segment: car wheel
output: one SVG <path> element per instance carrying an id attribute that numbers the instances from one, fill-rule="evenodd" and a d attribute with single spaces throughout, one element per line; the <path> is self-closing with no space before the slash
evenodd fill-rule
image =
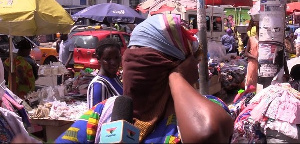
<path id="1" fill-rule="evenodd" d="M 58 62 L 58 59 L 57 58 L 53 56 L 50 56 L 46 58 L 43 64 L 43 65 L 47 65 L 51 63 L 52 62 Z"/>

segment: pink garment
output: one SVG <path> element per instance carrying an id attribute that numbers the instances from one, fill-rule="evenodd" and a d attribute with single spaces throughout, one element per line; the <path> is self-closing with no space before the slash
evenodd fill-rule
<path id="1" fill-rule="evenodd" d="M 248 61 L 247 72 L 245 86 L 249 86 L 252 85 L 256 87 L 257 87 L 258 71 L 258 61 L 254 59 L 250 58 L 248 58 Z M 250 46 L 250 52 L 254 57 L 258 58 L 258 38 L 257 40 L 256 36 L 253 36 L 249 38 Z"/>
<path id="2" fill-rule="evenodd" d="M 272 85 L 264 89 L 253 98 L 250 102 L 251 103 L 255 103 L 259 104 L 251 111 L 251 118 L 255 120 L 255 121 L 259 121 L 265 116 L 270 118 L 287 122 L 294 124 L 300 124 L 300 101 L 298 98 L 299 92 L 295 92 L 291 86 L 287 83 L 284 83 L 280 84 Z"/>
<path id="3" fill-rule="evenodd" d="M 114 96 L 107 99 L 107 100 L 102 111 L 99 121 L 96 134 L 95 139 L 95 143 L 99 143 L 100 141 L 100 133 L 102 125 L 103 124 L 111 121 L 112 110 L 114 106 L 114 103 L 115 99 L 119 96 Z"/>
<path id="4" fill-rule="evenodd" d="M 280 97 L 281 93 L 274 93 L 272 94 L 273 93 L 269 94 L 263 99 L 261 99 L 261 100 L 258 104 L 251 112 L 251 118 L 255 120 L 255 121 L 259 121 L 264 118 L 263 117 L 268 109 L 268 107 L 273 100 L 277 97 Z"/>
<path id="5" fill-rule="evenodd" d="M 7 101 L 7 98 L 3 96 L 2 95 L 1 103 L 2 101 L 1 106 L 1 107 L 13 112 L 14 112 L 14 108 L 13 107 L 9 101 L 8 99 Z"/>
<path id="6" fill-rule="evenodd" d="M 269 107 L 265 115 L 270 118 L 275 119 L 277 117 L 278 113 L 278 108 L 280 104 L 280 98 L 278 97 L 274 99 L 269 106 Z"/>
<path id="7" fill-rule="evenodd" d="M 24 106 L 19 104 L 20 103 L 18 103 L 8 95 L 5 93 L 4 96 L 13 106 L 19 110 L 23 108 L 24 108 Z"/>
<path id="8" fill-rule="evenodd" d="M 289 94 L 291 93 L 285 92 L 280 99 L 280 104 L 278 108 L 278 113 L 276 117 L 276 119 L 288 122 L 294 124 L 300 124 L 300 101 L 293 96 Z"/>

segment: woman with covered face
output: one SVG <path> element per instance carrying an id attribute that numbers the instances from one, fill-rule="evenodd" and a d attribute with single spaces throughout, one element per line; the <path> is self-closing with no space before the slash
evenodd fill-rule
<path id="1" fill-rule="evenodd" d="M 229 142 L 233 127 L 233 121 L 228 113 L 228 109 L 224 103 L 216 97 L 210 96 L 204 96 L 200 94 L 190 85 L 197 81 L 198 77 L 198 72 L 197 65 L 199 61 L 195 57 L 197 54 L 197 48 L 192 46 L 192 42 L 196 40 L 191 33 L 181 26 L 179 17 L 175 15 L 161 15 L 163 14 L 150 17 L 138 25 L 132 32 L 128 49 L 124 52 L 122 60 L 123 70 L 123 91 L 124 95 L 131 97 L 133 102 L 133 124 L 140 130 L 139 143 L 174 143 Z M 79 128 L 75 137 L 79 142 L 87 142 L 98 143 L 102 124 L 110 121 L 111 108 L 116 97 L 112 97 L 96 105 L 79 120 L 73 124 L 72 128 L 67 130 L 72 132 L 73 128 Z M 70 132 L 65 132 L 55 142 L 75 142 L 68 138 Z M 87 121 L 83 121 L 85 117 L 90 117 Z M 90 124 L 95 121 L 99 123 L 91 125 Z M 97 120 L 90 120 L 91 117 Z"/>

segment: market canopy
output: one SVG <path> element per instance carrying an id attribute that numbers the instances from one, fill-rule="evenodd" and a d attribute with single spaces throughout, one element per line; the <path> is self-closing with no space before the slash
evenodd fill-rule
<path id="1" fill-rule="evenodd" d="M 178 8 L 182 10 L 180 11 L 185 11 L 191 9 L 196 9 L 197 5 L 197 0 L 176 0 L 178 1 L 170 0 L 147 0 L 141 3 L 140 3 L 136 10 L 138 10 L 144 13 L 149 12 L 150 12 L 151 15 L 157 13 L 159 13 L 165 11 L 172 11 L 176 8 Z M 253 5 L 253 1 L 251 0 L 205 0 L 205 4 L 208 5 L 231 5 L 235 7 L 242 6 L 251 6 Z"/>
<path id="2" fill-rule="evenodd" d="M 94 5 L 86 8 L 73 15 L 72 16 L 74 20 L 77 20 L 79 18 L 86 18 L 94 20 L 99 22 L 110 23 L 137 23 L 142 22 L 145 18 L 133 9 L 127 6 L 114 3 L 104 3 L 100 4 Z"/>
<path id="3" fill-rule="evenodd" d="M 53 34 L 58 32 L 63 33 L 69 33 L 72 26 L 73 26 L 74 22 L 70 15 L 63 9 L 61 5 L 54 0 L 0 0 L 0 34 L 2 34 L 17 36 L 25 36 L 42 35 Z M 15 62 L 13 59 L 13 54 L 12 52 L 13 48 L 12 37 L 10 36 L 10 76 L 9 81 L 10 85 L 10 89 L 14 92 L 16 91 L 15 78 L 16 78 L 14 70 Z"/>
<path id="4" fill-rule="evenodd" d="M 27 36 L 51 34 L 59 32 L 64 33 L 68 33 L 72 26 L 73 26 L 74 22 L 70 15 L 63 9 L 61 5 L 54 0 L 2 0 L 0 3 L 0 33 L 5 34 L 17 36 Z"/>
<path id="5" fill-rule="evenodd" d="M 286 12 L 289 14 L 291 14 L 295 11 L 300 11 L 300 2 L 291 2 L 293 3 L 288 3 L 287 5 Z"/>

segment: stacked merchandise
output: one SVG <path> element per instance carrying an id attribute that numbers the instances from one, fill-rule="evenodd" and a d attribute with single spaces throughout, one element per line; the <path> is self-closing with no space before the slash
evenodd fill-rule
<path id="1" fill-rule="evenodd" d="M 8 88 L 1 86 L 1 91 L 4 90 L 4 94 L 3 92 L 0 97 L 0 105 L 1 107 L 10 111 L 16 114 L 21 117 L 24 124 L 25 128 L 27 128 L 31 126 L 29 120 L 29 118 L 27 114 L 23 105 L 23 100 L 21 99 L 8 89 Z"/>
<path id="2" fill-rule="evenodd" d="M 11 143 L 11 142 L 16 135 L 22 135 L 28 138 L 30 142 L 40 143 L 40 142 L 29 136 L 28 131 L 27 131 L 30 127 L 31 125 L 29 121 L 29 119 L 24 107 L 25 102 L 17 96 L 4 85 L 5 82 L 4 77 L 4 70 L 3 65 L 1 59 L 0 60 L 0 112 L 0 143 Z"/>
<path id="3" fill-rule="evenodd" d="M 209 66 L 212 64 L 217 64 L 221 75 L 220 77 L 221 85 L 222 89 L 226 91 L 227 92 L 234 90 L 239 89 L 244 81 L 246 73 L 247 62 L 245 59 L 241 58 L 234 53 L 226 54 L 226 52 L 222 44 L 218 43 L 214 41 L 208 41 L 208 47 L 209 45 L 208 52 L 209 62 Z M 210 75 L 212 74 L 211 72 Z"/>
<path id="4" fill-rule="evenodd" d="M 209 61 L 209 68 L 208 66 L 209 74 L 209 84 L 208 82 L 209 86 L 209 94 L 214 95 L 216 95 L 220 93 L 222 89 L 221 87 L 220 78 L 220 68 L 217 62 L 215 61 Z M 223 94 L 222 97 L 218 97 L 221 98 L 223 98 L 227 96 Z"/>
<path id="5" fill-rule="evenodd" d="M 240 89 L 242 84 L 243 84 L 245 78 L 246 72 L 247 63 L 246 62 L 244 59 L 232 59 L 229 61 L 220 63 L 221 79 L 222 88 L 223 88 L 227 91 L 231 91 L 233 90 Z"/>
<path id="6" fill-rule="evenodd" d="M 281 143 L 283 142 L 288 143 L 299 143 L 299 136 L 300 112 L 300 92 L 295 90 L 287 83 L 282 83 L 280 84 L 272 85 L 264 89 L 254 96 L 253 89 L 250 88 L 243 92 L 237 95 L 234 101 L 235 103 L 229 106 L 233 117 L 235 118 L 234 128 L 234 132 L 231 143 Z"/>
<path id="7" fill-rule="evenodd" d="M 74 121 L 80 118 L 81 115 L 89 109 L 87 109 L 87 105 L 85 102 L 75 101 L 77 102 L 68 103 L 59 101 L 55 101 L 53 102 L 49 102 L 42 105 L 40 105 L 36 108 L 29 112 L 31 118 L 38 119 L 42 119 L 61 120 L 65 120 Z"/>
<path id="8" fill-rule="evenodd" d="M 88 110 L 87 108 L 87 104 L 85 100 L 78 100 L 76 96 L 69 95 L 67 95 L 64 85 L 59 85 L 61 86 L 50 87 L 46 87 L 38 90 L 38 91 L 30 93 L 26 97 L 30 106 L 35 109 L 29 110 L 28 111 L 28 112 L 31 118 L 38 119 L 45 119 L 66 120 L 75 120 L 79 118 L 84 112 Z"/>
<path id="9" fill-rule="evenodd" d="M 74 77 L 75 78 L 71 78 L 67 80 L 66 80 L 64 84 L 65 84 L 67 88 L 67 92 L 72 95 L 86 95 L 88 86 L 89 84 L 96 75 L 97 75 L 98 71 L 99 70 L 95 70 L 88 68 L 84 69 L 86 70 L 81 70 L 78 76 Z"/>

